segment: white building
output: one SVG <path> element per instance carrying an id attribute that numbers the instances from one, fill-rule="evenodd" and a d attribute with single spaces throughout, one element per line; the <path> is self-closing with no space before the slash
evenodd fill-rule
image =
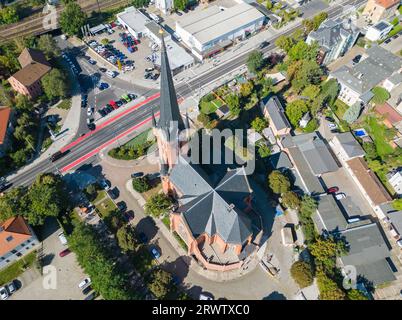
<path id="1" fill-rule="evenodd" d="M 392 29 L 393 25 L 388 22 L 383 20 L 368 28 L 365 36 L 368 40 L 372 41 L 376 41 L 384 39 Z"/>
<path id="2" fill-rule="evenodd" d="M 208 7 L 203 10 L 189 14 L 176 22 L 176 32 L 181 38 L 183 42 L 192 52 L 198 59 L 202 60 L 224 49 L 238 39 L 243 39 L 248 35 L 260 29 L 263 25 L 265 16 L 252 6 L 245 3 L 241 3 L 228 8 L 220 7 L 213 5 Z"/>
<path id="3" fill-rule="evenodd" d="M 173 8 L 173 0 L 155 0 L 155 7 L 160 10 L 163 14 L 168 14 Z"/>
<path id="4" fill-rule="evenodd" d="M 391 185 L 395 191 L 398 195 L 402 195 L 402 170 L 400 170 L 396 172 L 392 174 L 391 174 L 388 180 Z"/>
<path id="5" fill-rule="evenodd" d="M 144 36 L 147 31 L 145 25 L 151 21 L 148 17 L 147 17 L 140 11 L 133 7 L 128 7 L 122 12 L 117 14 L 117 19 L 120 24 L 131 34 L 138 39 Z"/>

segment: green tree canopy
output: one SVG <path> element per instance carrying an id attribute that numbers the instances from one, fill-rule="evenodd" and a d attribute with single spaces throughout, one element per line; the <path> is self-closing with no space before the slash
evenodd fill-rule
<path id="1" fill-rule="evenodd" d="M 296 43 L 294 39 L 291 37 L 285 36 L 283 35 L 279 37 L 278 38 L 275 42 L 276 46 L 277 46 L 281 49 L 287 53 L 289 53 L 292 48 Z"/>
<path id="2" fill-rule="evenodd" d="M 390 97 L 390 96 L 389 92 L 385 89 L 381 87 L 375 87 L 370 91 L 372 91 L 374 95 L 371 101 L 375 103 L 376 104 L 382 104 L 386 102 Z"/>
<path id="3" fill-rule="evenodd" d="M 60 15 L 59 23 L 61 28 L 62 32 L 70 36 L 75 35 L 79 35 L 81 31 L 81 27 L 85 25 L 86 19 L 86 14 L 82 10 L 80 6 L 75 2 L 69 2 L 64 8 Z"/>
<path id="4" fill-rule="evenodd" d="M 356 102 L 356 103 L 349 107 L 345 112 L 343 116 L 343 120 L 344 120 L 349 124 L 351 124 L 355 122 L 358 118 L 362 107 L 361 107 L 359 102 Z"/>
<path id="5" fill-rule="evenodd" d="M 56 98 L 62 98 L 66 97 L 68 92 L 68 88 L 66 78 L 64 74 L 58 69 L 54 68 L 47 74 L 41 80 L 44 93 L 45 93 L 48 99 L 52 100 Z"/>
<path id="6" fill-rule="evenodd" d="M 172 282 L 172 275 L 168 272 L 158 268 L 151 273 L 148 279 L 148 287 L 149 289 L 154 295 L 158 300 L 166 299 L 171 288 Z"/>
<path id="7" fill-rule="evenodd" d="M 314 276 L 313 271 L 311 266 L 312 265 L 307 262 L 303 261 L 296 261 L 291 267 L 290 272 L 292 277 L 295 281 L 300 287 L 301 288 L 307 287 L 313 284 Z"/>
<path id="8" fill-rule="evenodd" d="M 356 289 L 352 289 L 347 292 L 347 298 L 350 300 L 368 300 L 368 297 L 365 295 L 360 291 Z"/>
<path id="9" fill-rule="evenodd" d="M 184 10 L 188 6 L 189 2 L 188 0 L 174 0 L 174 8 L 180 10 Z"/>
<path id="10" fill-rule="evenodd" d="M 314 85 L 313 84 L 306 86 L 302 92 L 302 96 L 308 97 L 310 100 L 314 100 L 319 94 L 320 92 L 320 88 L 318 85 Z"/>
<path id="11" fill-rule="evenodd" d="M 250 72 L 255 73 L 260 70 L 263 67 L 264 63 L 263 53 L 257 50 L 253 50 L 249 55 L 246 63 L 248 68 Z"/>
<path id="12" fill-rule="evenodd" d="M 47 34 L 40 36 L 37 42 L 37 47 L 45 54 L 47 59 L 51 59 L 60 55 L 61 52 L 54 39 L 51 35 Z"/>
<path id="13" fill-rule="evenodd" d="M 343 290 L 339 288 L 335 281 L 334 281 L 328 277 L 325 273 L 321 272 L 317 275 L 317 283 L 319 290 L 320 293 L 319 298 L 321 300 L 345 300 L 346 296 Z"/>
<path id="14" fill-rule="evenodd" d="M 285 112 L 289 120 L 294 127 L 298 127 L 299 126 L 299 122 L 303 115 L 309 111 L 308 108 L 306 101 L 302 100 L 296 100 L 292 102 L 288 104 L 287 104 Z"/>
<path id="15" fill-rule="evenodd" d="M 240 104 L 240 99 L 238 95 L 233 93 L 226 96 L 225 101 L 227 104 L 232 115 L 237 116 L 239 115 L 241 111 Z"/>
<path id="16" fill-rule="evenodd" d="M 311 244 L 309 248 L 312 255 L 314 256 L 317 267 L 321 268 L 323 270 L 328 273 L 332 273 L 336 265 L 336 257 L 346 252 L 345 245 L 343 241 L 337 241 L 331 236 L 326 238 L 322 237 L 318 238 L 315 242 Z"/>
<path id="17" fill-rule="evenodd" d="M 133 0 L 132 3 L 134 7 L 138 8 L 147 7 L 149 5 L 150 1 L 151 0 Z"/>
<path id="18" fill-rule="evenodd" d="M 303 60 L 315 60 L 317 56 L 318 49 L 318 45 L 315 43 L 311 44 L 313 45 L 309 45 L 304 41 L 300 41 L 290 49 L 288 54 L 290 59 L 294 61 Z"/>
<path id="19" fill-rule="evenodd" d="M 288 76 L 291 81 L 292 87 L 296 92 L 300 92 L 302 90 L 307 86 L 311 84 L 319 84 L 321 81 L 321 77 L 323 73 L 320 67 L 315 60 L 301 60 L 289 66 L 288 71 Z"/>
<path id="20" fill-rule="evenodd" d="M 135 236 L 133 228 L 129 225 L 126 225 L 120 228 L 119 228 L 116 234 L 117 239 L 120 247 L 124 252 L 133 251 L 137 248 L 139 244 L 136 237 Z"/>
<path id="21" fill-rule="evenodd" d="M 18 22 L 20 18 L 19 17 L 18 12 L 16 8 L 16 6 L 8 6 L 1 9 L 0 10 L 0 24 L 9 24 L 13 23 Z"/>
<path id="22" fill-rule="evenodd" d="M 286 192 L 290 189 L 290 182 L 288 178 L 279 171 L 278 170 L 274 170 L 269 174 L 268 178 L 269 186 L 274 193 L 278 194 L 282 194 Z"/>
<path id="23" fill-rule="evenodd" d="M 151 187 L 149 183 L 148 179 L 145 175 L 144 177 L 134 178 L 133 177 L 132 183 L 134 190 L 141 193 L 148 191 Z"/>
<path id="24" fill-rule="evenodd" d="M 281 195 L 283 205 L 287 208 L 294 209 L 298 209 L 300 205 L 300 199 L 296 193 L 292 191 L 288 191 L 284 193 L 283 193 L 282 197 Z"/>
<path id="25" fill-rule="evenodd" d="M 256 132 L 260 133 L 268 126 L 268 122 L 265 118 L 257 117 L 251 122 L 251 126 Z"/>
<path id="26" fill-rule="evenodd" d="M 170 208 L 172 204 L 172 202 L 170 198 L 164 194 L 163 193 L 159 193 L 154 195 L 148 199 L 145 205 L 145 212 L 150 215 L 155 217 L 159 217 L 163 214 L 167 213 Z"/>

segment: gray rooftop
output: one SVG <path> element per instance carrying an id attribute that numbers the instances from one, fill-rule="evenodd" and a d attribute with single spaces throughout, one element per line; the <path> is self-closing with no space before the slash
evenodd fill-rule
<path id="1" fill-rule="evenodd" d="M 263 113 L 265 109 L 266 111 L 269 115 L 276 129 L 279 130 L 286 128 L 291 128 L 291 125 L 288 120 L 284 113 L 284 109 L 281 103 L 277 97 L 278 96 L 267 96 L 260 102 L 260 106 L 262 110 Z"/>
<path id="2" fill-rule="evenodd" d="M 318 207 L 317 209 L 318 213 L 314 213 L 313 219 L 316 223 L 317 227 L 321 227 L 320 233 L 325 230 L 330 232 L 334 232 L 342 231 L 346 229 L 348 225 L 347 221 L 345 217 L 341 211 L 332 195 L 323 195 L 317 198 L 318 202 Z"/>
<path id="3" fill-rule="evenodd" d="M 372 223 L 342 231 L 341 235 L 344 236 L 349 248 L 349 252 L 341 258 L 343 265 L 353 265 L 357 268 L 358 274 L 362 275 L 372 282 L 376 285 L 389 281 L 394 280 L 395 278 L 389 265 L 385 259 L 390 257 L 389 249 L 378 227 L 375 223 Z"/>
<path id="4" fill-rule="evenodd" d="M 265 16 L 252 6 L 245 3 L 240 3 L 232 7 L 221 10 L 218 6 L 214 5 L 208 6 L 204 10 L 189 14 L 175 22 L 188 32 L 202 44 L 205 44 L 217 38 L 222 37 L 244 26 L 247 26 L 257 21 L 263 20 Z"/>
<path id="5" fill-rule="evenodd" d="M 298 148 L 302 154 L 309 166 L 311 170 L 315 175 L 319 175 L 328 172 L 332 172 L 338 170 L 338 166 L 324 141 L 318 136 L 316 132 L 311 133 L 303 134 L 294 136 L 292 138 L 294 146 Z"/>
<path id="6" fill-rule="evenodd" d="M 338 140 L 347 154 L 349 158 L 360 157 L 364 156 L 365 154 L 364 150 L 362 148 L 358 142 L 350 132 L 344 132 L 346 133 L 341 133 L 337 134 L 334 138 Z"/>
<path id="7" fill-rule="evenodd" d="M 124 23 L 137 32 L 144 32 L 145 30 L 145 25 L 152 20 L 149 19 L 143 14 L 139 11 L 133 7 L 128 7 L 124 12 L 117 14 L 117 17 L 121 19 Z"/>
<path id="8" fill-rule="evenodd" d="M 273 169 L 292 168 L 293 166 L 288 156 L 285 152 L 282 151 L 271 155 L 269 158 L 269 160 L 273 168 Z"/>
<path id="9" fill-rule="evenodd" d="M 334 20 L 329 19 L 320 24 L 319 28 L 315 31 L 310 32 L 309 36 L 308 36 L 311 40 L 316 41 L 319 45 L 327 50 L 330 50 L 342 40 L 340 39 L 355 35 L 359 30 L 350 22 L 339 19 Z"/>
<path id="10" fill-rule="evenodd" d="M 357 206 L 353 200 L 353 198 L 349 196 L 346 196 L 348 197 L 339 200 L 340 206 L 343 211 L 347 217 L 348 218 L 356 217 L 360 217 L 364 215 L 360 208 L 360 207 Z"/>
<path id="11" fill-rule="evenodd" d="M 401 68 L 402 64 L 402 59 L 379 46 L 375 45 L 366 50 L 368 57 L 362 60 L 352 68 L 345 66 L 343 66 L 331 74 L 340 82 L 349 87 L 356 92 L 361 95 L 367 92 Z"/>
<path id="12" fill-rule="evenodd" d="M 180 157 L 178 162 L 173 168 L 170 177 L 171 182 L 175 185 L 182 194 L 180 200 L 182 204 L 178 210 L 181 214 L 195 237 L 205 232 L 211 236 L 218 234 L 225 242 L 230 243 L 243 244 L 248 237 L 253 234 L 253 222 L 249 215 L 248 215 L 241 210 L 245 207 L 244 200 L 246 196 L 250 195 L 252 191 L 249 185 L 247 176 L 244 168 L 228 171 L 226 175 L 216 184 L 212 184 L 210 180 L 200 166 L 194 165 L 187 162 L 184 158 Z"/>

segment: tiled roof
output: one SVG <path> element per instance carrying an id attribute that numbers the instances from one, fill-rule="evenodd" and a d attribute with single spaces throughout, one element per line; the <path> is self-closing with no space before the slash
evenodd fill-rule
<path id="1" fill-rule="evenodd" d="M 19 61 L 22 68 L 23 68 L 32 63 L 36 63 L 45 65 L 50 66 L 50 65 L 46 59 L 46 58 L 42 51 L 30 48 L 25 48 L 22 52 L 18 58 L 18 62 Z"/>
<path id="2" fill-rule="evenodd" d="M 42 78 L 46 73 L 50 71 L 51 67 L 47 65 L 42 64 L 38 63 L 33 63 L 24 67 L 20 70 L 15 73 L 12 77 L 25 86 L 29 86 L 31 85 Z"/>
<path id="3" fill-rule="evenodd" d="M 19 245 L 24 242 L 32 236 L 31 232 L 27 224 L 24 219 L 20 216 L 16 216 L 9 219 L 0 224 L 0 257 L 12 250 Z"/>
<path id="4" fill-rule="evenodd" d="M 378 113 L 383 116 L 384 116 L 384 118 L 392 124 L 395 124 L 401 121 L 402 121 L 402 116 L 393 108 L 387 103 L 385 103 L 381 105 L 376 105 L 375 110 Z"/>
<path id="5" fill-rule="evenodd" d="M 392 200 L 390 195 L 381 183 L 376 175 L 368 168 L 366 163 L 364 159 L 360 158 L 355 158 L 348 161 L 347 162 L 356 177 L 373 203 L 376 205 L 380 205 L 381 204 Z"/>
<path id="6" fill-rule="evenodd" d="M 4 143 L 6 137 L 9 120 L 11 112 L 11 108 L 7 107 L 0 107 L 0 145 Z"/>
<path id="7" fill-rule="evenodd" d="M 378 4 L 378 5 L 387 9 L 395 5 L 401 1 L 399 0 L 376 0 L 376 4 Z"/>

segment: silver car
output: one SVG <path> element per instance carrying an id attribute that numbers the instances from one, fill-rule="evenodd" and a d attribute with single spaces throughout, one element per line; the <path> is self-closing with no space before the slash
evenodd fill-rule
<path id="1" fill-rule="evenodd" d="M 1 300 L 5 300 L 9 298 L 9 295 L 5 287 L 0 287 L 0 296 Z"/>

